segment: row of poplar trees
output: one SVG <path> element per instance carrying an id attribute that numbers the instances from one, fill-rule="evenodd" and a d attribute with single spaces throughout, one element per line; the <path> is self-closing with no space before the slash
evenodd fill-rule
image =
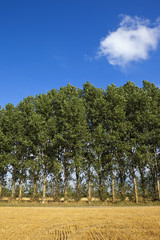
<path id="1" fill-rule="evenodd" d="M 65 87 L 61 87 L 59 90 L 53 89 L 46 94 L 40 94 L 35 97 L 29 96 L 19 103 L 16 107 L 10 103 L 0 110 L 0 195 L 2 196 L 1 190 L 6 183 L 7 176 L 11 176 L 11 197 L 15 198 L 15 187 L 17 183 L 19 187 L 19 198 L 22 198 L 22 191 L 25 181 L 30 182 L 30 188 L 34 199 L 38 191 L 38 183 L 41 187 L 42 197 L 45 201 L 47 181 L 52 183 L 52 193 L 56 202 L 63 196 L 66 201 L 71 187 L 74 189 L 74 196 L 76 200 L 79 200 L 84 192 L 90 201 L 95 192 L 101 200 L 105 200 L 107 196 L 110 196 L 114 202 L 118 198 L 124 199 L 128 195 L 137 202 L 140 198 L 144 199 L 148 198 L 160 200 L 160 187 L 159 183 L 160 161 L 160 89 L 153 84 L 147 81 L 143 81 L 143 86 L 141 89 L 132 82 L 128 82 L 124 85 L 117 88 L 114 84 L 108 85 L 106 89 L 97 88 L 88 82 L 83 85 L 83 89 L 79 89 L 69 84 Z"/>

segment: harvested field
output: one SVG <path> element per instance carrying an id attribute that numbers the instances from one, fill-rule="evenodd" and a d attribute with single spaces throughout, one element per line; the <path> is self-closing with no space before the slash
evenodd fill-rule
<path id="1" fill-rule="evenodd" d="M 40 208 L 32 207 L 28 208 L 22 207 L 4 207 L 0 209 L 0 240 L 73 240 L 121 240 L 127 239 L 146 240 L 160 240 L 160 207 L 108 207 L 104 208 L 100 207 L 90 208 Z"/>

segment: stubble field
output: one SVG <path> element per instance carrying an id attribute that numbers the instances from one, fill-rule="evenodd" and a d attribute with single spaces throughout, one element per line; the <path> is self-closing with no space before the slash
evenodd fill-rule
<path id="1" fill-rule="evenodd" d="M 18 207 L 15 208 L 11 207 L 0 207 L 0 240 L 73 240 L 123 240 L 127 239 L 146 240 L 160 240 L 160 207 L 110 207 L 102 208 L 104 207 L 82 208 L 58 208 Z"/>

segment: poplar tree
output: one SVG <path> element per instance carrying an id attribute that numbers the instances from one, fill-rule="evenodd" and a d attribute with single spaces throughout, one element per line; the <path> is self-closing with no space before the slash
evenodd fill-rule
<path id="1" fill-rule="evenodd" d="M 138 132 L 136 124 L 137 118 L 137 114 L 139 107 L 138 101 L 139 89 L 135 84 L 131 82 L 127 82 L 123 87 L 126 101 L 126 118 L 128 125 L 127 132 L 127 136 L 126 134 L 127 139 L 126 146 L 127 146 L 126 150 L 127 156 L 127 164 L 129 172 L 129 177 L 133 183 L 134 189 L 134 198 L 136 203 L 138 203 L 138 188 L 137 184 L 138 176 L 138 164 L 136 156 L 137 146 L 137 138 L 139 133 Z"/>
<path id="2" fill-rule="evenodd" d="M 111 182 L 112 182 L 111 186 L 112 192 L 112 200 L 114 201 L 116 200 L 115 189 L 115 180 L 117 172 L 119 172 L 120 182 L 120 187 L 122 195 L 126 177 L 125 160 L 124 154 L 122 148 L 124 147 L 125 150 L 125 139 L 127 128 L 126 116 L 125 107 L 125 99 L 124 95 L 123 88 L 117 88 L 113 83 L 112 85 L 107 87 L 106 92 L 106 97 L 107 107 L 105 125 L 107 133 L 107 141 L 108 149 L 107 151 L 109 155 L 108 171 L 110 172 Z"/>
<path id="3" fill-rule="evenodd" d="M 51 91 L 47 93 L 49 94 L 41 94 L 36 96 L 35 101 L 36 112 L 39 116 L 40 120 L 40 127 L 38 137 L 38 147 L 37 145 L 38 153 L 38 160 L 40 164 L 42 173 L 43 175 L 43 203 L 45 202 L 46 192 L 47 177 L 51 172 L 52 171 L 53 159 L 50 158 L 50 138 L 48 135 L 48 122 L 52 116 L 53 119 L 55 115 L 54 102 L 57 91 L 54 89 Z"/>
<path id="4" fill-rule="evenodd" d="M 86 127 L 85 110 L 83 102 L 79 95 L 79 91 L 74 87 L 69 84 L 65 87 L 59 89 L 57 100 L 56 103 L 56 107 L 57 131 L 56 140 L 59 146 L 59 152 L 61 164 L 63 165 L 64 177 L 64 197 L 67 201 L 68 193 L 68 186 L 73 170 L 75 170 L 76 178 L 76 199 L 79 200 L 79 186 L 80 182 L 81 162 L 83 158 L 82 154 L 85 141 Z"/>
<path id="5" fill-rule="evenodd" d="M 6 176 L 7 174 L 8 169 L 9 161 L 8 162 L 9 158 L 8 155 L 9 147 L 7 139 L 7 136 L 4 134 L 3 129 L 4 131 L 3 126 L 3 119 L 4 109 L 2 110 L 0 110 L 0 199 L 2 195 L 2 186 L 4 185 Z"/>
<path id="6" fill-rule="evenodd" d="M 104 99 L 104 90 L 100 88 L 97 89 L 97 88 L 88 82 L 87 83 L 83 85 L 82 97 L 83 97 L 85 103 L 86 111 L 86 116 L 88 127 L 89 132 L 88 137 L 88 143 L 86 147 L 86 162 L 87 172 L 88 192 L 88 196 L 89 202 L 91 199 L 91 181 L 93 181 L 94 180 L 90 177 L 95 175 L 93 171 L 93 168 L 96 173 L 97 173 L 98 177 L 98 188 L 99 196 L 102 200 L 103 199 L 102 194 L 102 184 L 104 184 L 104 178 L 103 163 L 102 156 L 104 140 L 103 139 L 103 131 L 105 131 L 102 126 L 104 119 L 105 104 Z M 99 135 L 102 133 L 102 136 Z"/>
<path id="7" fill-rule="evenodd" d="M 143 81 L 143 92 L 145 96 L 146 94 L 147 104 L 147 108 L 143 115 L 143 119 L 145 119 L 145 130 L 146 128 L 145 135 L 145 145 L 147 148 L 148 156 L 147 163 L 149 167 L 150 170 L 149 175 L 153 177 L 149 179 L 151 183 L 152 182 L 153 189 L 153 193 L 151 194 L 156 197 L 154 198 L 160 200 L 160 190 L 159 175 L 160 159 L 159 161 L 160 143 L 160 120 L 159 122 L 160 116 L 160 89 L 156 87 L 153 83 L 149 83 L 148 81 Z M 151 189 L 148 190 L 151 191 Z"/>

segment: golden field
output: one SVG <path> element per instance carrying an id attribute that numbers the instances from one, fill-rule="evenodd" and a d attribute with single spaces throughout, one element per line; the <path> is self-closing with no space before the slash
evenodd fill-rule
<path id="1" fill-rule="evenodd" d="M 155 207 L 105 207 L 77 208 L 57 208 L 47 207 L 43 208 L 35 207 L 0 207 L 0 240 L 73 240 L 123 240 L 127 239 L 146 240 L 160 240 L 160 207 L 153 206 Z"/>

